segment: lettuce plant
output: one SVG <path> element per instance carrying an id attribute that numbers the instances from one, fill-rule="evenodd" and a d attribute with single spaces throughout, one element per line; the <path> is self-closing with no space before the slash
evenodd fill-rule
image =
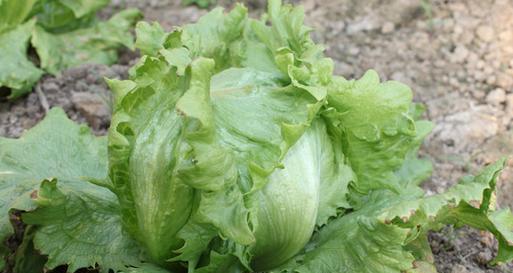
<path id="1" fill-rule="evenodd" d="M 183 0 L 182 3 L 184 5 L 196 5 L 201 8 L 207 8 L 211 5 L 212 5 L 216 3 L 216 0 Z"/>
<path id="2" fill-rule="evenodd" d="M 139 10 L 130 9 L 119 12 L 107 21 L 100 22 L 96 18 L 96 12 L 108 4 L 110 0 L 0 0 L 0 64 L 0 88 L 6 88 L 10 89 L 9 99 L 13 99 L 28 93 L 45 72 L 55 75 L 68 68 L 87 63 L 112 64 L 117 60 L 117 49 L 123 46 L 133 49 L 133 38 L 129 31 L 140 16 Z M 39 62 L 36 66 L 27 56 L 29 45 L 35 49 Z"/>
<path id="3" fill-rule="evenodd" d="M 15 231 L 8 221 L 26 226 L 22 243 L 13 253 L 3 248 L 8 266 L 22 272 L 66 265 L 69 273 L 81 268 L 96 268 L 103 272 L 194 272 L 198 273 L 287 272 L 314 273 L 352 272 L 436 272 L 426 233 L 448 224 L 467 225 L 494 233 L 499 243 L 499 251 L 492 263 L 507 262 L 513 257 L 513 216 L 510 211 L 496 209 L 494 199 L 496 180 L 504 165 L 504 159 L 489 166 L 476 176 L 467 176 L 444 193 L 427 197 L 418 185 L 432 173 L 429 161 L 417 157 L 418 147 L 433 125 L 421 119 L 422 107 L 412 103 L 412 90 L 397 81 L 381 82 L 376 72 L 370 70 L 358 80 L 348 80 L 332 74 L 333 63 L 309 37 L 310 29 L 303 25 L 303 12 L 300 7 L 284 6 L 278 1 L 270 1 L 268 11 L 260 20 L 248 18 L 246 9 L 240 4 L 227 14 L 216 8 L 193 24 L 166 33 L 158 24 L 138 23 L 136 45 L 144 55 L 132 69 L 128 80 L 107 80 L 115 98 L 112 122 L 108 137 L 93 137 L 87 129 L 68 120 L 60 109 L 53 109 L 42 122 L 19 139 L 0 139 L 1 240 L 5 240 Z"/>

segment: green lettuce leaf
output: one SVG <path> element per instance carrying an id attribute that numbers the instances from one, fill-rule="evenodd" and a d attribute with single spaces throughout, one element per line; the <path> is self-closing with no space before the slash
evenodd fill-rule
<path id="1" fill-rule="evenodd" d="M 2 197 L 0 203 L 0 240 L 5 240 L 13 231 L 8 218 L 10 209 L 31 210 L 37 205 L 32 201 L 31 194 L 36 193 L 42 180 L 52 177 L 59 179 L 63 184 L 73 181 L 81 181 L 85 178 L 103 179 L 107 174 L 106 149 L 106 139 L 92 136 L 89 129 L 83 126 L 78 126 L 68 119 L 61 109 L 56 108 L 51 110 L 45 119 L 19 139 L 0 138 L 0 193 Z"/>
<path id="2" fill-rule="evenodd" d="M 0 138 L 0 193 L 3 197 L 0 209 L 3 211 L 0 223 L 2 241 L 12 232 L 8 217 L 10 209 L 29 211 L 22 216 L 24 223 L 37 226 L 31 236 L 26 236 L 23 244 L 28 244 L 33 235 L 34 248 L 41 253 L 48 256 L 45 266 L 51 268 L 66 264 L 71 273 L 80 268 L 97 267 L 107 273 L 109 269 L 120 270 L 128 270 L 130 266 L 139 266 L 142 258 L 141 250 L 134 240 L 122 229 L 119 205 L 115 195 L 107 189 L 88 182 L 87 180 L 103 180 L 107 175 L 107 145 L 105 137 L 94 137 L 87 127 L 77 125 L 68 119 L 61 109 L 53 108 L 41 123 L 18 139 Z M 30 263 L 38 259 L 16 264 L 18 268 L 25 264 L 25 268 L 32 268 Z"/>
<path id="3" fill-rule="evenodd" d="M 32 199 L 37 193 L 42 180 L 52 177 L 59 179 L 62 184 L 73 183 L 87 183 L 84 178 L 102 179 L 107 174 L 106 149 L 106 139 L 93 137 L 88 128 L 76 125 L 68 119 L 61 109 L 52 109 L 44 120 L 35 127 L 26 133 L 19 139 L 0 138 L 0 195 L 2 196 L 0 204 L 0 240 L 4 241 L 14 231 L 8 218 L 12 209 L 27 211 L 35 209 L 37 205 Z M 66 244 L 66 241 L 60 241 L 61 244 Z"/>
<path id="4" fill-rule="evenodd" d="M 433 270 L 429 256 L 431 252 L 427 243 L 427 231 L 439 228 L 446 224 L 467 225 L 492 232 L 499 239 L 499 252 L 494 261 L 503 262 L 512 258 L 513 250 L 511 245 L 513 217 L 509 211 L 496 211 L 487 202 L 494 190 L 497 176 L 504 166 L 504 159 L 484 169 L 481 174 L 475 177 L 466 177 L 443 194 L 426 197 L 418 197 L 415 193 L 399 194 L 386 190 L 376 191 L 366 197 L 366 201 L 362 208 L 330 222 L 316 233 L 303 252 L 279 269 L 288 272 L 395 272 L 430 272 L 420 270 Z"/>
<path id="5" fill-rule="evenodd" d="M 88 63 L 111 64 L 117 60 L 117 49 L 123 46 L 129 48 L 133 48 L 132 36 L 127 34 L 134 23 L 141 15 L 139 11 L 130 9 L 119 12 L 107 21 L 98 23 L 94 26 L 60 34 L 53 34 L 49 32 L 42 27 L 38 26 L 34 30 L 31 41 L 37 52 L 41 62 L 41 68 L 52 74 L 56 74 L 65 69 L 81 64 Z"/>
<path id="6" fill-rule="evenodd" d="M 24 22 L 27 18 L 33 6 L 38 0 L 16 1 L 18 0 L 2 0 L 0 3 L 0 18 L 3 18 L 0 22 L 0 34 L 5 31 L 11 28 L 16 27 Z"/>
<path id="7" fill-rule="evenodd" d="M 73 11 L 73 12 L 77 18 L 94 12 L 102 8 L 107 5 L 108 5 L 109 1 L 110 0 L 79 0 L 81 1 L 73 0 L 60 0 L 61 3 L 65 5 Z"/>
<path id="8" fill-rule="evenodd" d="M 56 179 L 43 181 L 35 199 L 38 206 L 36 210 L 22 215 L 25 223 L 39 226 L 34 238 L 34 247 L 47 256 L 46 268 L 53 268 L 67 263 L 69 272 L 74 272 L 80 268 L 99 268 L 101 272 L 107 273 L 110 269 L 115 270 L 123 270 L 128 269 L 128 265 L 135 266 L 139 265 L 141 251 L 136 243 L 122 228 L 118 204 L 114 194 L 105 188 L 83 181 L 71 181 L 59 186 Z"/>
<path id="9" fill-rule="evenodd" d="M 185 5 L 192 5 L 194 4 L 201 8 L 207 8 L 211 5 L 216 3 L 216 0 L 182 0 L 182 4 Z"/>
<path id="10" fill-rule="evenodd" d="M 17 248 L 11 256 L 6 258 L 12 262 L 13 262 L 12 271 L 15 273 L 38 273 L 43 272 L 46 261 L 46 257 L 42 255 L 39 251 L 34 248 L 33 238 L 35 233 L 36 228 L 29 226 L 24 229 L 23 235 L 23 239 Z"/>
<path id="11" fill-rule="evenodd" d="M 10 88 L 11 92 L 8 98 L 13 99 L 18 97 L 30 91 L 32 87 L 39 79 L 42 76 L 43 72 L 34 65 L 26 56 L 29 42 L 31 34 L 34 28 L 35 21 L 31 20 L 14 28 L 12 28 L 6 32 L 0 32 L 0 63 L 2 64 L 0 67 L 0 87 Z M 16 2 L 21 3 L 21 1 Z"/>
<path id="12" fill-rule="evenodd" d="M 135 21 L 142 16 L 137 10 L 130 9 L 119 12 L 106 22 L 97 22 L 95 15 L 96 11 L 108 4 L 109 0 L 81 0 L 77 1 L 63 0 L 36 0 L 24 1 L 2 0 L 0 5 L 0 61 L 3 65 L 0 69 L 0 88 L 4 87 L 11 90 L 7 99 L 14 99 L 28 93 L 44 72 L 56 74 L 65 69 L 85 63 L 113 64 L 117 59 L 117 50 L 123 46 L 133 50 L 133 36 L 128 34 Z M 28 53 L 29 41 L 35 49 L 40 61 L 39 68 L 28 59 Z"/>
<path id="13" fill-rule="evenodd" d="M 37 18 L 38 25 L 39 25 L 49 32 L 56 33 L 68 32 L 76 29 L 90 26 L 96 22 L 95 12 L 101 8 L 107 5 L 109 1 L 105 0 L 80 0 L 76 1 L 62 0 L 38 0 L 31 11 L 30 16 Z"/>

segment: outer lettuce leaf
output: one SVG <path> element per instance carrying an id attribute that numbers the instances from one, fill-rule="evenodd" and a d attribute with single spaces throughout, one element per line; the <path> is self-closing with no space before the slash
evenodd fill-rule
<path id="1" fill-rule="evenodd" d="M 14 265 L 12 269 L 13 273 L 38 273 L 43 272 L 45 264 L 47 260 L 39 251 L 34 248 L 33 238 L 34 234 L 37 228 L 30 226 L 25 229 L 23 236 L 23 241 L 19 245 L 12 256 L 8 257 L 14 261 Z"/>
<path id="2" fill-rule="evenodd" d="M 414 194 L 397 194 L 387 190 L 376 191 L 367 196 L 366 203 L 361 209 L 343 216 L 329 223 L 316 234 L 303 253 L 279 269 L 288 272 L 320 272 L 434 272 L 429 259 L 430 250 L 427 241 L 427 230 L 437 228 L 447 223 L 466 224 L 481 229 L 491 231 L 499 240 L 499 253 L 495 261 L 500 262 L 511 259 L 513 249 L 511 245 L 513 217 L 509 211 L 495 211 L 486 203 L 494 190 L 496 177 L 504 165 L 504 160 L 486 168 L 479 176 L 464 178 L 445 194 L 429 197 L 418 197 Z"/>
<path id="3" fill-rule="evenodd" d="M 80 268 L 99 268 L 101 272 L 108 273 L 109 269 L 116 270 L 123 270 L 128 269 L 128 265 L 139 266 L 141 250 L 136 243 L 122 228 L 118 204 L 113 193 L 102 187 L 91 184 L 84 181 L 63 183 L 62 187 L 58 187 L 57 180 L 46 180 L 42 182 L 35 201 L 39 205 L 35 211 L 22 215 L 25 223 L 39 226 L 34 238 L 35 248 L 48 256 L 46 268 L 53 268 L 67 263 L 69 272 L 74 272 Z"/>
<path id="4" fill-rule="evenodd" d="M 114 194 L 107 189 L 88 182 L 87 180 L 101 181 L 107 174 L 107 145 L 105 137 L 94 137 L 87 127 L 77 125 L 68 119 L 61 109 L 55 108 L 50 111 L 45 119 L 19 139 L 0 138 L 0 193 L 3 197 L 1 206 L 2 216 L 0 223 L 2 242 L 12 231 L 8 217 L 10 209 L 31 211 L 23 214 L 22 220 L 27 224 L 37 226 L 25 240 L 17 252 L 26 254 L 22 248 L 30 249 L 32 236 L 35 249 L 47 257 L 46 268 L 53 268 L 67 263 L 69 272 L 85 267 L 97 267 L 107 273 L 109 269 L 138 272 L 133 266 L 145 268 L 152 265 L 142 264 L 141 248 L 122 228 L 120 209 Z M 41 260 L 37 255 L 31 257 L 24 255 L 25 260 L 17 259 L 16 270 L 23 272 L 36 269 Z"/>
<path id="5" fill-rule="evenodd" d="M 64 184 L 73 181 L 82 181 L 86 177 L 101 179 L 107 174 L 106 152 L 106 139 L 93 137 L 86 127 L 76 125 L 66 117 L 62 109 L 52 109 L 44 120 L 25 134 L 19 139 L 0 138 L 0 195 L 2 196 L 0 204 L 0 240 L 4 240 L 13 231 L 8 218 L 9 210 L 13 209 L 24 210 L 32 210 L 36 205 L 31 199 L 31 194 L 38 189 L 40 183 L 43 179 L 54 177 L 58 179 Z"/>
<path id="6" fill-rule="evenodd" d="M 116 50 L 123 46 L 133 49 L 132 35 L 126 35 L 141 14 L 135 10 L 126 10 L 119 13 L 106 22 L 97 22 L 94 12 L 108 4 L 108 0 L 37 0 L 22 1 L 2 0 L 0 6 L 0 61 L 3 65 L 0 69 L 0 87 L 10 88 L 11 92 L 8 98 L 13 99 L 27 93 L 43 74 L 43 70 L 52 74 L 56 74 L 65 69 L 85 63 L 113 64 L 117 59 L 117 54 Z M 27 53 L 30 40 L 39 57 L 41 70 L 34 65 L 27 57 Z"/>
<path id="7" fill-rule="evenodd" d="M 94 137 L 86 127 L 76 125 L 66 117 L 63 111 L 59 109 L 52 109 L 43 121 L 25 134 L 19 139 L 0 138 L 0 192 L 2 196 L 0 204 L 1 215 L 0 222 L 0 240 L 4 241 L 13 231 L 9 219 L 9 210 L 14 209 L 28 211 L 34 209 L 37 204 L 32 199 L 37 196 L 40 182 L 45 179 L 51 177 L 57 178 L 63 186 L 73 185 L 77 188 L 82 187 L 92 187 L 83 179 L 88 178 L 101 179 L 107 174 L 106 149 L 106 139 Z M 61 249 L 52 249 L 50 243 L 45 243 L 41 246 L 37 245 L 45 254 L 50 254 L 51 258 L 49 266 L 75 262 L 70 253 L 61 253 L 59 257 L 53 258 Z M 70 248 L 75 248 L 74 242 L 60 237 L 51 241 L 56 246 L 66 245 Z M 89 230 L 97 231 L 95 225 L 90 218 L 84 219 L 82 215 L 82 228 L 87 229 L 84 224 L 89 223 Z M 83 255 L 90 255 L 93 259 L 97 259 L 96 248 L 87 253 L 85 249 L 81 249 Z M 113 195 L 108 193 L 105 189 L 95 186 L 99 191 L 113 199 Z M 63 217 L 67 214 L 58 213 L 55 217 Z M 77 263 L 78 267 L 91 265 Z M 83 211 L 75 211 L 73 213 L 80 215 Z M 36 231 L 36 238 L 40 237 L 39 231 Z M 74 234 L 72 229 L 67 235 Z M 94 241 L 95 236 L 87 239 Z M 116 218 L 115 214 L 108 217 Z M 59 233 L 61 237 L 66 233 Z"/>
<path id="8" fill-rule="evenodd" d="M 116 50 L 122 46 L 133 48 L 132 36 L 126 34 L 134 23 L 141 15 L 139 11 L 131 9 L 127 9 L 117 14 L 107 21 L 98 23 L 92 27 L 80 29 L 70 32 L 59 34 L 53 34 L 38 25 L 35 29 L 32 38 L 32 43 L 38 53 L 41 63 L 41 67 L 48 72 L 52 74 L 56 74 L 65 69 L 84 63 L 89 63 L 112 64 L 117 60 L 117 54 Z"/>
<path id="9" fill-rule="evenodd" d="M 109 1 L 105 0 L 78 0 L 73 1 L 65 0 L 40 0 L 35 3 L 30 15 L 37 18 L 38 24 L 46 30 L 53 33 L 60 33 L 74 30 L 80 28 L 91 26 L 96 21 L 95 14 L 96 11 L 108 4 Z"/>
<path id="10" fill-rule="evenodd" d="M 11 94 L 9 95 L 9 99 L 14 99 L 28 92 L 31 88 L 39 79 L 42 76 L 43 72 L 34 65 L 31 61 L 27 59 L 26 53 L 27 53 L 29 39 L 34 28 L 35 21 L 32 20 L 25 23 L 0 34 L 0 63 L 2 64 L 0 67 L 0 87 L 6 87 L 11 89 Z M 17 1 L 18 4 L 24 1 Z"/>

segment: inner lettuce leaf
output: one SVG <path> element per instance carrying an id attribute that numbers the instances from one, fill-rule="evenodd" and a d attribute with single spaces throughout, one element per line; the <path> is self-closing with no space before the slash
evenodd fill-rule
<path id="1" fill-rule="evenodd" d="M 239 273 L 250 272 L 292 272 L 308 273 L 359 272 L 415 273 L 436 272 L 427 238 L 428 231 L 437 230 L 448 224 L 458 227 L 465 225 L 492 232 L 499 242 L 499 252 L 492 263 L 508 262 L 513 258 L 513 216 L 509 210 L 497 210 L 494 201 L 496 180 L 505 163 L 501 160 L 485 168 L 481 174 L 462 178 L 459 183 L 440 195 L 426 196 L 419 185 L 432 171 L 430 162 L 417 156 L 422 141 L 432 128 L 432 123 L 420 119 L 422 107 L 412 103 L 412 92 L 406 85 L 393 81 L 381 82 L 375 71 L 368 71 L 361 79 L 349 80 L 332 75 L 333 63 L 309 37 L 310 29 L 304 26 L 302 8 L 269 1 L 268 12 L 259 20 L 251 19 L 241 4 L 226 14 L 216 8 L 196 22 L 166 33 L 158 24 L 139 23 L 136 28 L 137 38 L 135 45 L 144 54 L 130 71 L 128 80 L 106 80 L 114 94 L 114 111 L 107 139 L 92 136 L 86 128 L 72 124 L 59 109 L 52 110 L 42 123 L 17 140 L 0 138 L 0 194 L 5 196 L 0 223 L 0 234 L 4 240 L 15 231 L 9 223 L 9 212 L 22 211 L 20 220 L 30 227 L 18 253 L 25 253 L 29 245 L 42 255 L 29 255 L 18 268 L 41 265 L 43 256 L 46 269 L 67 264 L 70 271 L 85 267 L 105 272 Z"/>

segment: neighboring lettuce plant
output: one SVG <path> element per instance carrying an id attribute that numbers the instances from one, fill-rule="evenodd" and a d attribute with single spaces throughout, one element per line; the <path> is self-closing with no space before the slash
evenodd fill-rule
<path id="1" fill-rule="evenodd" d="M 394 81 L 380 82 L 377 72 L 369 71 L 359 80 L 347 80 L 332 74 L 333 63 L 309 37 L 310 28 L 303 26 L 303 12 L 300 7 L 284 6 L 278 1 L 270 1 L 268 12 L 261 20 L 249 19 L 245 8 L 239 5 L 225 15 L 221 9 L 215 9 L 196 22 L 166 34 L 158 24 L 138 23 L 136 45 L 144 55 L 131 70 L 129 80 L 107 80 L 115 96 L 113 120 L 108 137 L 94 137 L 87 128 L 72 123 L 60 109 L 53 109 L 42 122 L 19 139 L 0 139 L 0 236 L 3 241 L 16 238 L 22 242 L 16 249 L 3 249 L 8 267 L 17 272 L 36 272 L 66 264 L 68 273 L 81 268 L 96 268 L 101 272 L 204 273 L 278 272 L 325 273 L 341 272 L 362 273 L 436 272 L 427 236 L 428 230 L 437 230 L 447 224 L 467 225 L 494 233 L 499 243 L 499 251 L 492 263 L 507 262 L 513 257 L 513 215 L 507 210 L 496 210 L 494 200 L 496 180 L 504 165 L 504 159 L 485 168 L 479 175 L 465 177 L 443 194 L 427 196 L 418 185 L 432 173 L 429 161 L 417 157 L 418 148 L 433 126 L 420 118 L 423 108 L 412 103 L 412 92 L 407 86 Z"/>
<path id="2" fill-rule="evenodd" d="M 130 9 L 119 12 L 107 21 L 101 22 L 96 19 L 96 11 L 108 4 L 110 0 L 0 0 L 0 64 L 0 88 L 6 88 L 10 89 L 9 99 L 13 99 L 28 92 L 44 73 L 56 74 L 65 69 L 86 63 L 112 64 L 117 61 L 117 49 L 123 46 L 133 49 L 133 39 L 129 31 L 141 14 L 136 10 Z M 28 52 L 28 47 L 33 47 L 39 59 L 37 64 L 31 61 Z"/>
<path id="3" fill-rule="evenodd" d="M 218 1 L 214 0 L 182 0 L 182 4 L 187 5 L 196 5 L 201 8 L 207 8 L 211 5 L 215 4 Z"/>

